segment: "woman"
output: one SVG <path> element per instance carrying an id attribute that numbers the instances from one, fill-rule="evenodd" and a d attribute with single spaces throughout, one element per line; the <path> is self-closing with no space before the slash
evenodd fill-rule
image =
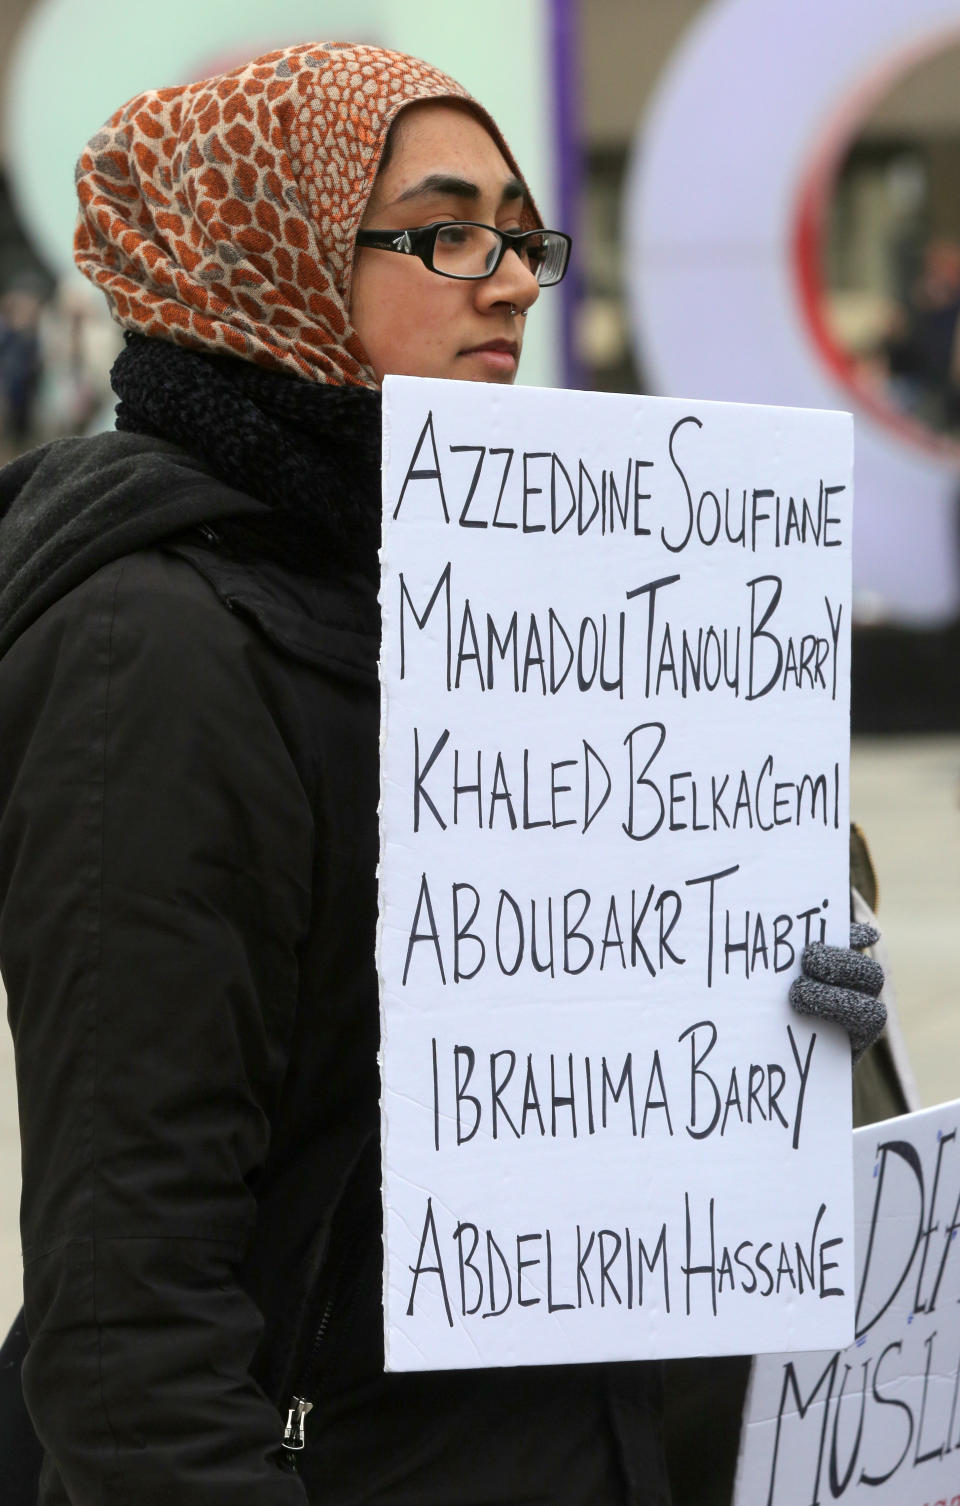
<path id="1" fill-rule="evenodd" d="M 658 1371 L 644 1365 L 387 1377 L 381 1375 L 377 1032 L 374 956 L 378 716 L 379 383 L 386 371 L 511 382 L 539 286 L 563 274 L 566 238 L 542 229 L 536 206 L 495 124 L 453 81 L 419 61 L 363 46 L 313 45 L 278 51 L 226 77 L 142 95 L 114 116 L 80 159 L 77 258 L 132 336 L 114 371 L 120 433 L 53 445 L 3 475 L 0 612 L 0 948 L 17 1051 L 24 1165 L 25 1395 L 44 1450 L 43 1506 L 340 1502 L 664 1502 L 668 1497 L 657 1427 Z"/>

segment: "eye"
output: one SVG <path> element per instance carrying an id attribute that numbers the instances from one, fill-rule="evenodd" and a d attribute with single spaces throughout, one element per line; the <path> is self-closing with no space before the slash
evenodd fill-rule
<path id="1" fill-rule="evenodd" d="M 544 236 L 536 236 L 529 239 L 525 244 L 525 252 L 527 260 L 532 269 L 536 270 L 544 264 L 547 254 L 546 242 Z"/>
<path id="2" fill-rule="evenodd" d="M 521 243 L 518 249 L 518 253 L 526 266 L 534 273 L 538 273 L 545 263 L 548 255 L 548 244 L 544 235 L 532 235 Z"/>
<path id="3" fill-rule="evenodd" d="M 461 223 L 451 223 L 440 226 L 437 233 L 436 244 L 441 247 L 450 249 L 465 246 L 471 237 L 471 227 Z"/>

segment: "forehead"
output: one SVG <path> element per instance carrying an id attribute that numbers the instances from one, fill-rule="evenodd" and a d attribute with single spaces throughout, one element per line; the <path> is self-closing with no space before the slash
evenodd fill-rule
<path id="1" fill-rule="evenodd" d="M 499 192 L 503 184 L 514 177 L 513 171 L 486 127 L 468 107 L 444 102 L 419 102 L 404 109 L 394 123 L 389 160 L 377 178 L 373 196 L 382 202 L 388 201 L 430 174 L 445 173 L 468 178 L 480 188 Z"/>

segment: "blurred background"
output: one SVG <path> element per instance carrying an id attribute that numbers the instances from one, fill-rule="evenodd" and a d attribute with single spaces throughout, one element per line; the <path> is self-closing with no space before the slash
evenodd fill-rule
<path id="1" fill-rule="evenodd" d="M 494 113 L 534 186 L 546 219 L 574 233 L 577 260 L 557 299 L 541 301 L 528 337 L 523 380 L 537 384 L 848 409 L 857 421 L 852 812 L 866 834 L 879 872 L 881 917 L 910 1056 L 925 1104 L 960 1097 L 960 1030 L 954 969 L 960 876 L 960 0 L 631 0 L 486 0 L 481 9 L 404 0 L 164 0 L 163 25 L 123 0 L 5 0 L 0 12 L 0 461 L 47 440 L 112 424 L 109 368 L 121 342 L 100 298 L 72 269 L 73 165 L 84 143 L 115 108 L 140 90 L 207 76 L 286 43 L 335 37 L 374 41 L 423 56 L 459 77 Z M 18 1147 L 11 1051 L 0 1037 L 0 1321 L 19 1304 Z"/>

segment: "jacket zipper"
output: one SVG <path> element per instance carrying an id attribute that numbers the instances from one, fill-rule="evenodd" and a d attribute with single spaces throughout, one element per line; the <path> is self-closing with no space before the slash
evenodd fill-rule
<path id="1" fill-rule="evenodd" d="M 298 1456 L 305 1447 L 305 1420 L 308 1413 L 312 1411 L 319 1394 L 322 1375 L 321 1361 L 325 1356 L 327 1334 L 334 1311 L 338 1283 L 325 1305 L 301 1374 L 298 1391 L 307 1393 L 313 1400 L 296 1393 L 291 1398 L 282 1444 L 287 1468 L 295 1472 L 298 1467 Z"/>
<path id="2" fill-rule="evenodd" d="M 369 1254 L 357 1263 L 354 1258 L 363 1246 L 362 1231 L 365 1227 L 369 1204 L 354 1206 L 347 1202 L 345 1223 L 331 1235 L 331 1242 L 340 1247 L 329 1275 L 328 1291 L 315 1324 L 310 1345 L 293 1377 L 286 1424 L 282 1441 L 282 1459 L 286 1468 L 295 1472 L 305 1445 L 305 1419 L 319 1399 L 330 1349 L 330 1330 L 334 1314 L 338 1312 L 338 1325 L 334 1343 L 334 1350 L 348 1340 L 353 1316 L 370 1264 Z M 354 1169 L 344 1193 L 348 1199 L 353 1189 Z M 379 1252 L 379 1242 L 375 1241 L 370 1247 Z"/>
<path id="3" fill-rule="evenodd" d="M 305 1448 L 305 1417 L 313 1408 L 313 1403 L 299 1396 L 294 1396 L 288 1414 L 283 1437 L 283 1448 L 289 1456 L 288 1465 L 292 1470 L 296 1468 L 296 1454 Z"/>
<path id="4" fill-rule="evenodd" d="M 323 1363 L 327 1357 L 329 1328 L 342 1291 L 344 1277 L 351 1267 L 351 1261 L 346 1256 L 354 1253 L 351 1248 L 339 1262 L 330 1295 L 325 1303 L 308 1353 L 302 1368 L 296 1393 L 291 1396 L 282 1443 L 284 1461 L 288 1469 L 295 1472 L 298 1466 L 298 1457 L 305 1447 L 305 1420 L 308 1413 L 313 1410 L 322 1389 Z M 366 1272 L 355 1272 L 352 1290 L 341 1310 L 341 1339 L 347 1335 L 359 1292 L 360 1279 Z"/>

